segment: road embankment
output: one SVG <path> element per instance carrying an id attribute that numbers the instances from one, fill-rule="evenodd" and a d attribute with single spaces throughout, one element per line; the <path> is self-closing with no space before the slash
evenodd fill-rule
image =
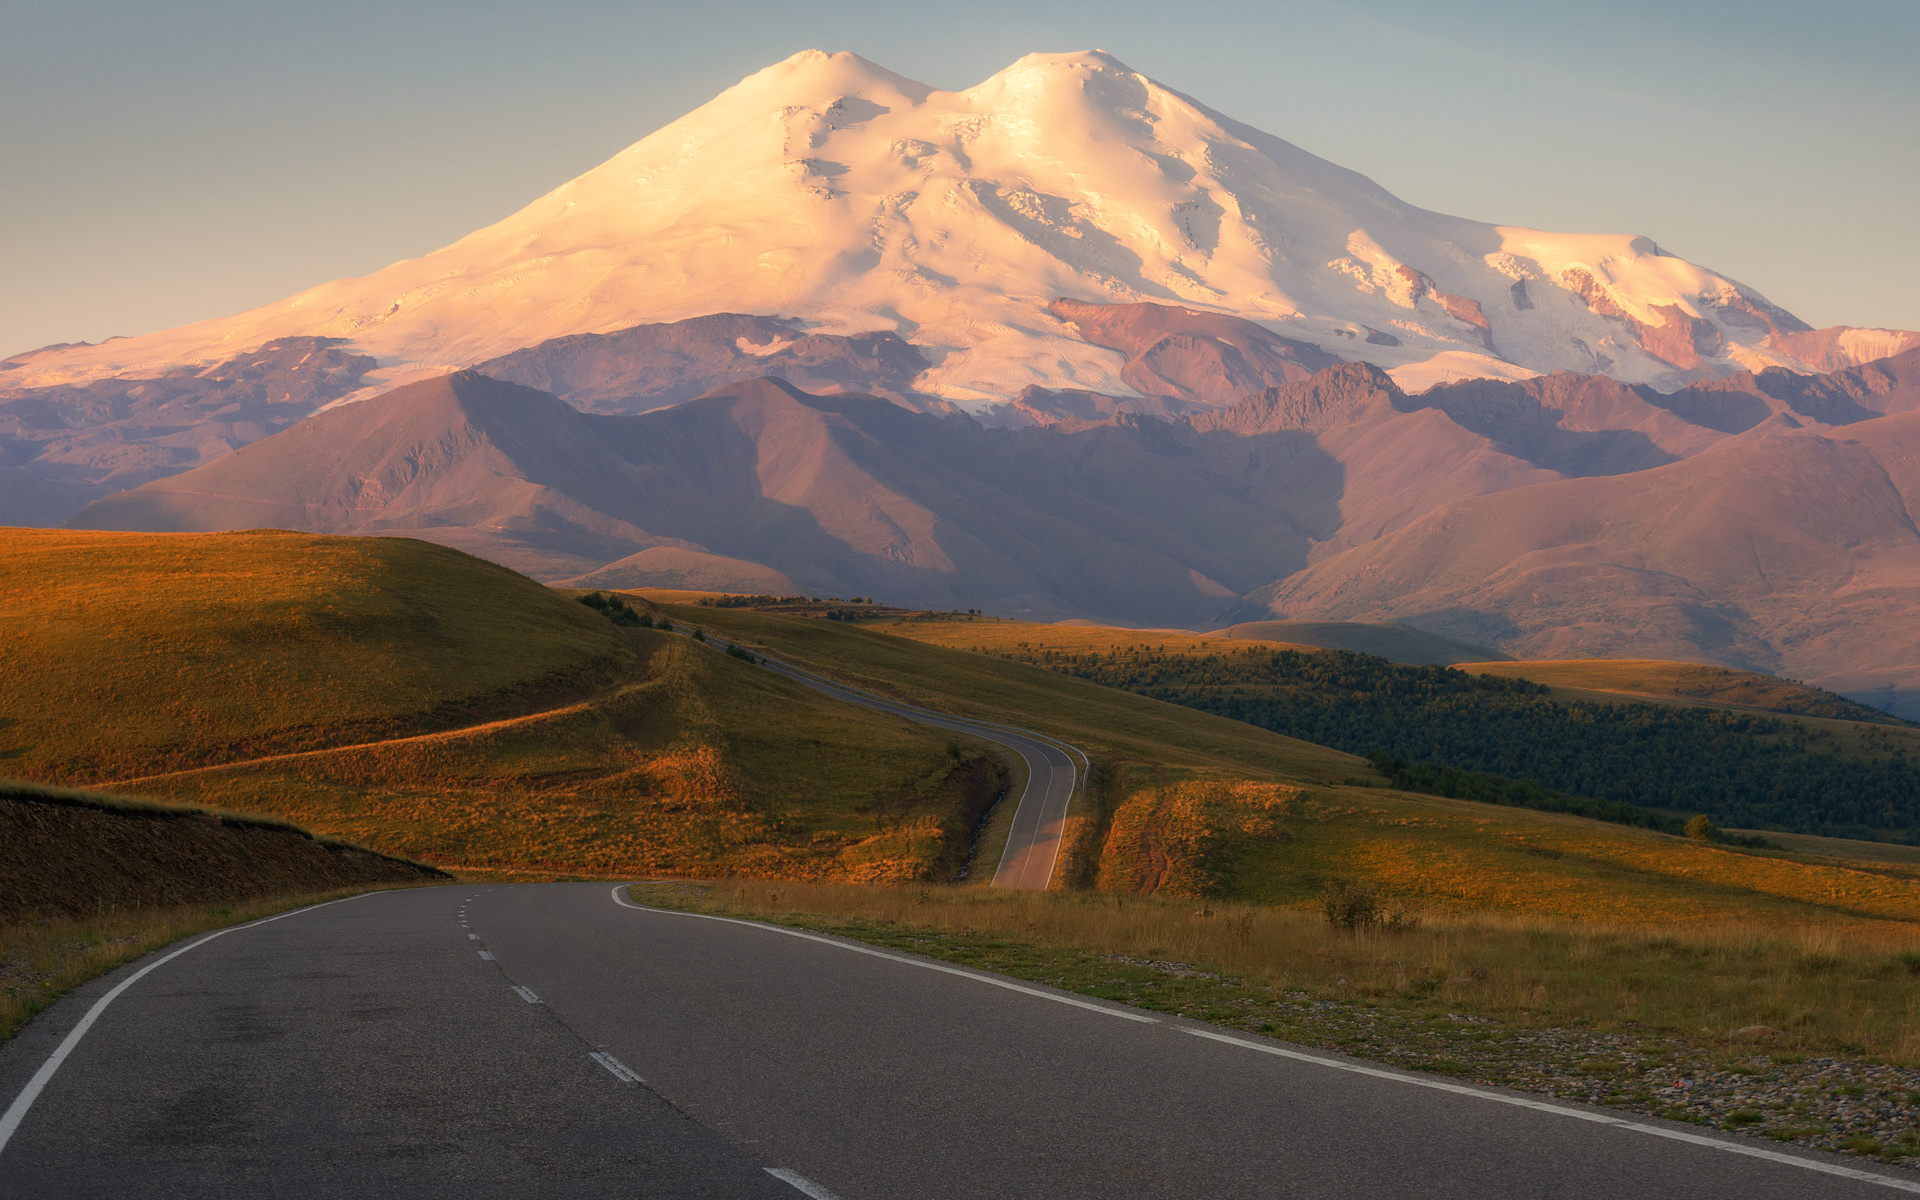
<path id="1" fill-rule="evenodd" d="M 350 887 L 442 882 L 451 878 L 437 869 L 311 834 L 296 826 L 269 818 L 0 780 L 0 925 L 96 916 L 105 913 L 246 900 L 264 896 L 315 893 Z"/>

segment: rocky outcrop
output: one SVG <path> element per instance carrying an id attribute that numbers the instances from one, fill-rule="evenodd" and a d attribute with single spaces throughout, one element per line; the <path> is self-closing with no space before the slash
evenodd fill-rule
<path id="1" fill-rule="evenodd" d="M 1815 372 L 1835 371 L 1896 355 L 1920 345 L 1920 332 L 1838 326 L 1810 331 L 1802 325 L 1798 331 L 1771 332 L 1766 341 L 1766 347 L 1787 355 Z"/>
<path id="2" fill-rule="evenodd" d="M 1634 341 L 1649 354 L 1681 370 L 1694 371 L 1704 367 L 1703 357 L 1718 354 L 1723 343 L 1720 331 L 1711 321 L 1687 313 L 1677 305 L 1654 305 L 1653 309 L 1664 318 L 1660 325 L 1651 325 L 1640 320 L 1614 300 L 1605 287 L 1586 270 L 1575 267 L 1562 272 L 1562 281 L 1579 296 L 1593 313 L 1618 320 L 1630 330 Z"/>
<path id="3" fill-rule="evenodd" d="M 558 338 L 479 364 L 475 369 L 490 377 L 548 391 L 584 412 L 634 414 L 688 400 L 730 383 L 753 378 L 780 378 L 811 392 L 851 391 L 883 396 L 910 407 L 942 409 L 945 403 L 913 392 L 912 381 L 930 365 L 921 351 L 892 332 L 840 335 L 804 332 L 796 320 L 726 313 L 669 323 L 644 325 L 606 334 L 587 334 Z"/>
<path id="4" fill-rule="evenodd" d="M 1084 341 L 1127 355 L 1120 379 L 1144 395 L 1165 397 L 1197 406 L 1231 405 L 1250 393 L 1306 378 L 1314 372 L 1342 361 L 1315 346 L 1283 337 L 1255 323 L 1236 317 L 1161 304 L 1101 304 L 1062 298 L 1050 303 L 1048 312 L 1070 326 Z"/>
<path id="5" fill-rule="evenodd" d="M 1397 273 L 1406 284 L 1409 302 L 1417 308 L 1419 301 L 1430 297 L 1450 317 L 1475 329 L 1484 348 L 1495 353 L 1491 324 L 1477 300 L 1439 290 L 1432 279 L 1423 272 L 1403 264 L 1397 267 Z M 1524 290 L 1516 295 L 1524 297 Z"/>
<path id="6" fill-rule="evenodd" d="M 1203 433 L 1222 431 L 1249 436 L 1285 431 L 1318 433 L 1340 423 L 1356 419 L 1367 411 L 1386 412 L 1407 399 L 1391 378 L 1379 368 L 1367 363 L 1346 363 L 1284 386 L 1267 388 L 1233 406 L 1191 418 L 1192 428 Z"/>

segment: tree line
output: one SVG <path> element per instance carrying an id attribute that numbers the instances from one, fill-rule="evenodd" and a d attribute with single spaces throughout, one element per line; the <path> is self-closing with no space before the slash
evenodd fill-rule
<path id="1" fill-rule="evenodd" d="M 1142 646 L 1106 654 L 1024 650 L 1006 656 L 1095 682 L 1209 712 L 1356 754 L 1381 752 L 1400 763 L 1405 784 L 1417 789 L 1518 803 L 1529 793 L 1491 783 L 1527 784 L 1559 798 L 1526 804 L 1537 808 L 1581 802 L 1601 816 L 1594 804 L 1707 815 L 1719 825 L 1910 842 L 1920 827 L 1920 771 L 1900 750 L 1868 755 L 1825 730 L 1762 714 L 1637 702 L 1555 702 L 1546 686 L 1523 679 L 1478 675 L 1442 666 L 1405 666 L 1357 652 L 1255 649 L 1207 655 L 1170 654 Z"/>

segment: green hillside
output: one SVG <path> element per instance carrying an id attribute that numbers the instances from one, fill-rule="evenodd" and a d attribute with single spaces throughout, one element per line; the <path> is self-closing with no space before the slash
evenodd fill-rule
<path id="1" fill-rule="evenodd" d="M 1885 722 L 1814 721 L 1726 704 L 1654 702 L 1619 695 L 1563 696 L 1515 671 L 1482 675 L 1439 666 L 1412 667 L 1349 651 L 1256 647 L 1204 653 L 1141 644 L 1105 652 L 1064 652 L 1036 644 L 999 652 L 1008 657 L 1097 683 L 1216 714 L 1354 753 L 1383 752 L 1396 785 L 1488 800 L 1505 793 L 1491 775 L 1619 805 L 1708 815 L 1721 824 L 1831 836 L 1908 840 L 1920 834 L 1920 765 L 1907 758 L 1911 732 L 1883 714 L 1852 706 Z"/>
<path id="2" fill-rule="evenodd" d="M 338 538 L 274 531 L 222 534 L 134 534 L 3 529 L 0 540 L 0 774 L 52 781 L 95 784 L 205 763 L 442 728 L 593 692 L 624 675 L 634 660 L 626 639 L 599 616 L 504 568 L 429 543 L 395 538 Z"/>

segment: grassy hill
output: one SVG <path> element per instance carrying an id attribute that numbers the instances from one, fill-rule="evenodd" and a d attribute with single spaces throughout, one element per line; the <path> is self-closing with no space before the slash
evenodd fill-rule
<path id="1" fill-rule="evenodd" d="M 540 713 L 443 733 L 149 780 L 141 786 L 159 795 L 270 812 L 360 841 L 466 871 L 546 871 L 592 875 L 747 875 L 877 881 L 951 878 L 964 860 L 974 822 L 1004 787 L 998 760 L 932 730 L 838 702 L 673 634 L 632 630 L 639 663 L 631 679 L 606 695 Z"/>
<path id="2" fill-rule="evenodd" d="M 0 528 L 0 773 L 69 783 L 99 783 L 211 762 L 444 728 L 596 691 L 630 671 L 635 655 L 624 637 L 599 616 L 501 567 L 428 543 L 394 538 L 347 539 L 272 531 L 223 534 L 134 534 Z"/>
<path id="3" fill-rule="evenodd" d="M 964 860 L 977 816 L 1003 789 L 1000 759 L 920 726 L 835 702 L 677 636 L 620 627 L 568 595 L 445 547 L 399 538 L 344 538 L 285 533 L 136 534 L 0 530 L 0 772 L 43 782 L 123 786 L 171 800 L 276 816 L 386 851 L 461 869 L 597 873 L 756 874 L 846 879 L 948 878 Z"/>
<path id="4" fill-rule="evenodd" d="M 976 819 L 1007 783 L 1009 764 L 981 746 L 828 699 L 679 635 L 619 627 L 569 596 L 424 542 L 287 535 L 128 535 L 9 533 L 4 613 L 11 637 L 45 629 L 29 654 L 7 658 L 8 701 L 0 748 L 12 774 L 54 781 L 137 777 L 142 794 L 280 817 L 382 850 L 470 872 L 771 877 L 873 882 L 950 879 L 969 848 Z M 1682 922 L 1753 917 L 1790 922 L 1920 918 L 1913 866 L 1702 845 L 1641 830 L 1392 791 L 1356 756 L 963 646 L 1083 649 L 1130 644 L 1215 653 L 1223 642 L 1195 636 L 953 618 L 832 621 L 689 604 L 654 610 L 925 706 L 1042 729 L 1083 747 L 1095 761 L 1093 785 L 1078 807 L 1066 882 L 1116 892 L 1314 905 L 1329 882 L 1362 881 L 1408 903 L 1438 908 Z"/>

